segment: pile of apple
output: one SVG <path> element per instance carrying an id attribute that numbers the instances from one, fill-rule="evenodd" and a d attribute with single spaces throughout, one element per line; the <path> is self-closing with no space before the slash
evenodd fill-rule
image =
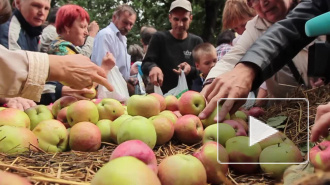
<path id="1" fill-rule="evenodd" d="M 193 91 L 187 91 L 178 99 L 174 96 L 168 96 L 164 97 L 154 93 L 147 95 L 134 95 L 129 98 L 125 105 L 114 99 L 78 100 L 69 96 L 63 97 L 50 106 L 39 105 L 29 109 L 24 112 L 16 109 L 7 108 L 0 111 L 0 152 L 15 154 L 39 148 L 47 152 L 61 152 L 71 150 L 91 152 L 99 149 L 102 142 L 111 142 L 119 145 L 112 154 L 109 162 L 98 171 L 91 184 L 144 184 L 200 184 L 213 183 L 217 184 L 223 181 L 229 167 L 239 173 L 255 173 L 260 169 L 274 177 L 280 178 L 284 170 L 291 164 L 278 165 L 260 164 L 218 164 L 218 160 L 222 162 L 249 162 L 253 163 L 264 162 L 301 162 L 302 158 L 300 151 L 284 134 L 276 134 L 251 147 L 249 145 L 247 114 L 242 111 L 238 111 L 233 115 L 226 114 L 226 120 L 218 124 L 214 120 L 217 109 L 205 120 L 200 120 L 197 115 L 206 107 L 206 101 L 200 93 Z M 203 144 L 200 150 L 191 155 L 178 154 L 164 158 L 158 167 L 155 155 L 152 149 L 157 145 L 163 145 L 173 138 L 181 142 L 190 145 L 202 142 Z"/>

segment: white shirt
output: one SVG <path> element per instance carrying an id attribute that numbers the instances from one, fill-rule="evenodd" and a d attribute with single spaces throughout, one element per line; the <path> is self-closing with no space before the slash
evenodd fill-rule
<path id="1" fill-rule="evenodd" d="M 130 75 L 130 62 L 131 58 L 129 54 L 127 52 L 127 40 L 126 36 L 122 35 L 116 26 L 111 22 L 108 26 L 100 31 L 96 36 L 94 40 L 94 44 L 93 49 L 91 60 L 96 64 L 100 66 L 102 62 L 102 58 L 104 57 L 107 52 L 111 52 L 114 56 L 116 60 L 116 66 L 118 66 L 120 72 L 125 80 L 129 80 L 128 79 Z"/>

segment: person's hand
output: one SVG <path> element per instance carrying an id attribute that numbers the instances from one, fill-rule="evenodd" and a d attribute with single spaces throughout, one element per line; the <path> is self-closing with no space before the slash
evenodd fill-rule
<path id="1" fill-rule="evenodd" d="M 105 56 L 103 57 L 101 67 L 106 73 L 107 75 L 109 72 L 115 65 L 116 64 L 115 59 L 112 53 L 108 52 L 107 52 Z"/>
<path id="2" fill-rule="evenodd" d="M 314 125 L 312 126 L 311 133 L 311 140 L 312 142 L 316 142 L 319 138 L 320 136 L 327 137 L 329 133 L 328 128 L 330 128 L 330 103 L 329 103 L 325 105 L 319 105 L 317 108 L 317 110 Z"/>
<path id="3" fill-rule="evenodd" d="M 162 86 L 163 80 L 163 75 L 162 70 L 158 67 L 152 67 L 152 68 L 149 73 L 150 83 L 157 86 Z"/>
<path id="4" fill-rule="evenodd" d="M 321 78 L 310 78 L 309 81 L 311 85 L 312 88 L 316 88 L 321 86 L 324 85 L 324 80 Z"/>
<path id="5" fill-rule="evenodd" d="M 204 87 L 201 93 L 206 99 L 208 103 L 204 110 L 199 114 L 199 119 L 204 119 L 208 117 L 213 111 L 216 108 L 218 100 L 222 98 L 246 98 L 251 90 L 253 80 L 255 79 L 256 69 L 250 64 L 239 63 L 233 70 L 223 74 L 215 78 L 212 83 Z M 227 113 L 233 114 L 240 107 L 244 104 L 244 101 L 225 100 L 223 104 L 221 109 L 219 113 L 219 121 L 222 121 Z M 214 119 L 216 120 L 216 116 Z"/>
<path id="6" fill-rule="evenodd" d="M 89 58 L 80 54 L 75 55 L 64 55 L 66 56 L 49 55 L 49 74 L 48 81 L 59 81 L 69 85 L 71 88 L 76 89 L 89 88 L 93 86 L 93 82 L 97 83 L 106 87 L 109 91 L 113 91 L 112 85 L 108 83 L 106 74 L 104 70 L 100 67 L 91 62 Z"/>
<path id="7" fill-rule="evenodd" d="M 179 75 L 180 75 L 182 70 L 184 71 L 185 75 L 188 75 L 189 74 L 191 70 L 191 66 L 186 62 L 184 62 L 178 65 L 178 69 L 173 69 L 173 71 Z"/>
<path id="8" fill-rule="evenodd" d="M 89 100 L 89 98 L 85 98 L 87 97 L 83 96 L 83 94 L 92 94 L 93 92 L 93 90 L 85 88 L 81 89 L 73 89 L 67 86 L 63 86 L 62 89 L 62 96 L 72 96 L 78 99 L 79 100 Z"/>
<path id="9" fill-rule="evenodd" d="M 3 100 L 3 104 L 6 104 L 8 108 L 15 108 L 23 111 L 31 107 L 36 106 L 36 103 L 34 101 L 27 99 L 19 97 L 16 97 L 12 98 L 4 98 Z"/>
<path id="10" fill-rule="evenodd" d="M 88 27 L 89 35 L 89 36 L 94 37 L 95 37 L 99 30 L 99 26 L 97 22 L 96 21 L 92 21 L 89 25 Z"/>

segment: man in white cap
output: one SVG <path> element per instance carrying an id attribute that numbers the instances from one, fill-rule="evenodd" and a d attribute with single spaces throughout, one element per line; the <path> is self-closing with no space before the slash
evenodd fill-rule
<path id="1" fill-rule="evenodd" d="M 143 73 L 149 75 L 150 81 L 153 85 L 160 86 L 164 94 L 165 93 L 177 86 L 178 80 L 178 74 L 183 70 L 186 76 L 188 87 L 189 89 L 191 87 L 193 79 L 199 76 L 195 67 L 192 56 L 192 51 L 195 46 L 203 42 L 201 38 L 188 32 L 189 27 L 193 17 L 192 12 L 191 3 L 187 0 L 176 0 L 172 2 L 169 12 L 169 19 L 172 29 L 167 31 L 159 31 L 154 34 L 151 40 L 146 54 L 142 64 Z"/>

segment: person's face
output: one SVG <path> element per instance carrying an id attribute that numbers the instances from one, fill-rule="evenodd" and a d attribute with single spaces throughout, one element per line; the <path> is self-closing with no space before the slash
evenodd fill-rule
<path id="1" fill-rule="evenodd" d="M 196 68 L 202 72 L 204 77 L 206 77 L 211 69 L 213 68 L 217 61 L 217 56 L 215 51 L 211 53 L 202 53 L 199 57 L 199 63 L 196 63 Z"/>
<path id="2" fill-rule="evenodd" d="M 65 27 L 65 31 L 66 31 L 64 36 L 63 39 L 68 41 L 72 43 L 73 45 L 77 46 L 81 46 L 84 44 L 85 40 L 88 35 L 88 23 L 86 19 L 82 21 L 80 17 L 79 18 L 75 20 L 70 28 L 69 27 Z"/>
<path id="3" fill-rule="evenodd" d="M 122 13 L 121 14 L 119 17 L 115 16 L 113 18 L 113 22 L 116 26 L 122 35 L 127 35 L 128 33 L 132 28 L 135 23 L 136 19 L 136 15 L 135 14 L 131 14 L 127 11 L 126 11 Z"/>
<path id="4" fill-rule="evenodd" d="M 285 18 L 285 17 L 289 11 L 290 4 L 289 0 L 249 0 L 253 3 L 251 3 L 252 6 L 260 17 L 261 17 L 272 23 L 274 23 L 280 20 Z"/>
<path id="5" fill-rule="evenodd" d="M 251 18 L 246 18 L 248 19 L 240 20 L 235 24 L 236 26 L 232 28 L 232 29 L 240 35 L 242 35 L 246 28 L 245 29 L 246 24 L 250 19 Z"/>
<path id="6" fill-rule="evenodd" d="M 11 14 L 11 6 L 9 2 L 9 0 L 4 0 L 0 1 L 0 24 L 3 24 L 4 23 L 10 18 Z"/>
<path id="7" fill-rule="evenodd" d="M 16 0 L 18 10 L 19 10 L 25 19 L 31 26 L 35 27 L 40 26 L 43 24 L 47 17 L 50 9 L 50 0 Z"/>
<path id="8" fill-rule="evenodd" d="M 187 32 L 189 28 L 190 24 L 192 20 L 192 16 L 191 13 L 184 9 L 181 8 L 177 8 L 173 10 L 172 11 L 169 15 L 169 21 L 170 21 L 173 33 L 176 34 L 181 35 Z"/>

